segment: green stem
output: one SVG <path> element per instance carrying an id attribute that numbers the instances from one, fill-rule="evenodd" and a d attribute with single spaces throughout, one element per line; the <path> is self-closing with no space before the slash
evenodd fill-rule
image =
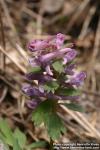
<path id="1" fill-rule="evenodd" d="M 49 150 L 54 150 L 53 147 L 53 141 L 50 137 L 50 145 Z"/>

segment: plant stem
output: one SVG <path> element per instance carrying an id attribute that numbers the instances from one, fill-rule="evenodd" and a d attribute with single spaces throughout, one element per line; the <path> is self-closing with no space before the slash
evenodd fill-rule
<path id="1" fill-rule="evenodd" d="M 50 146 L 49 150 L 54 150 L 53 147 L 53 141 L 50 137 Z"/>

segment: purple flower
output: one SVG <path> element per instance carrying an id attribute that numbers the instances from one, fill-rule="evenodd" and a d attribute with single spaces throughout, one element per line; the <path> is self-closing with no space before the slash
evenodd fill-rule
<path id="1" fill-rule="evenodd" d="M 65 67 L 65 73 L 68 75 L 74 75 L 74 73 L 73 69 L 77 68 L 76 67 L 76 65 L 74 64 L 70 64 L 69 66 Z"/>
<path id="2" fill-rule="evenodd" d="M 50 65 L 47 65 L 45 68 L 46 71 L 48 75 L 54 76 L 53 75 L 53 74 L 50 68 Z"/>
<path id="3" fill-rule="evenodd" d="M 33 67 L 39 67 L 40 65 L 39 60 L 38 62 L 37 58 L 30 58 L 29 60 L 29 64 Z"/>
<path id="4" fill-rule="evenodd" d="M 39 51 L 43 50 L 49 46 L 49 45 L 48 41 L 44 40 L 34 40 L 28 44 L 28 49 L 32 52 Z"/>
<path id="5" fill-rule="evenodd" d="M 72 78 L 70 81 L 71 86 L 72 85 L 76 85 L 77 87 L 81 85 L 82 85 L 83 82 L 86 77 L 86 73 L 85 72 L 81 72 L 77 74 L 73 77 Z"/>
<path id="6" fill-rule="evenodd" d="M 29 72 L 31 73 L 26 74 L 26 78 L 29 80 L 38 80 L 40 82 L 48 82 L 53 80 L 53 78 L 51 76 L 42 74 L 40 73 L 35 73 Z"/>
<path id="7" fill-rule="evenodd" d="M 33 87 L 30 85 L 24 85 L 22 88 L 22 90 L 26 95 L 31 96 L 38 96 L 43 97 L 44 95 L 44 94 L 40 92 L 38 88 L 34 87 Z"/>
<path id="8" fill-rule="evenodd" d="M 63 58 L 65 54 L 73 50 L 70 48 L 65 48 L 57 51 L 56 51 L 43 55 L 39 57 L 38 61 L 42 63 L 47 63 L 56 58 L 56 59 L 59 58 Z"/>
<path id="9" fill-rule="evenodd" d="M 39 105 L 41 101 L 39 100 L 31 99 L 33 100 L 28 100 L 26 103 L 28 107 L 28 108 L 33 109 L 34 109 Z"/>
<path id="10" fill-rule="evenodd" d="M 38 88 L 41 93 L 44 93 L 44 89 L 42 85 L 43 84 L 39 84 L 39 87 Z"/>
<path id="11" fill-rule="evenodd" d="M 57 49 L 60 49 L 61 48 L 63 44 L 65 39 L 65 35 L 64 35 L 60 33 L 59 32 L 56 36 L 56 41 Z"/>
<path id="12" fill-rule="evenodd" d="M 64 57 L 63 59 L 63 61 L 64 59 L 63 64 L 65 64 L 71 61 L 76 57 L 77 53 L 76 51 L 72 49 L 72 50 L 67 53 Z"/>
<path id="13" fill-rule="evenodd" d="M 32 40 L 28 45 L 28 49 L 32 52 L 38 51 L 42 51 L 43 49 L 43 51 L 47 48 L 57 49 L 61 48 L 65 39 L 65 36 L 62 34 L 60 33 L 55 36 L 51 37 L 46 40 Z"/>

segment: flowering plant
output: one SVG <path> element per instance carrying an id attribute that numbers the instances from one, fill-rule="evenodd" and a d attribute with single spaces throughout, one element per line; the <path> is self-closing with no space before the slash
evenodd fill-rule
<path id="1" fill-rule="evenodd" d="M 29 50 L 32 54 L 32 58 L 29 59 L 29 63 L 31 67 L 31 70 L 26 74 L 26 78 L 30 81 L 30 85 L 24 85 L 22 89 L 25 94 L 30 98 L 27 102 L 27 106 L 31 109 L 33 110 L 32 117 L 33 122 L 34 121 L 35 125 L 39 125 L 43 122 L 47 129 L 50 138 L 54 140 L 59 138 L 61 132 L 65 132 L 65 128 L 61 119 L 57 114 L 60 108 L 60 104 L 64 105 L 70 109 L 72 109 L 78 111 L 78 106 L 75 102 L 79 97 L 79 92 L 78 88 L 83 82 L 86 77 L 86 76 L 85 72 L 77 72 L 75 63 L 73 61 L 77 54 L 77 52 L 73 47 L 69 48 L 66 48 L 62 45 L 64 45 L 65 35 L 58 33 L 57 35 L 47 38 L 49 39 L 43 40 L 34 40 L 28 44 L 28 48 Z"/>

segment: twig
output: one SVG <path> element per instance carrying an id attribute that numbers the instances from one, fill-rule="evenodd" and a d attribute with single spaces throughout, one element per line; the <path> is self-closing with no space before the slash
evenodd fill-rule
<path id="1" fill-rule="evenodd" d="M 0 21 L 1 33 L 1 37 L 3 48 L 6 49 L 5 37 L 4 30 L 3 22 L 2 17 L 2 9 L 1 11 L 2 8 L 0 6 Z M 1 62 L 1 69 L 3 69 L 4 71 L 5 67 L 5 56 L 2 52 L 1 54 L 1 60 L 0 58 Z"/>
<path id="2" fill-rule="evenodd" d="M 90 68 L 94 68 L 94 67 L 96 63 L 94 63 L 98 60 L 96 58 L 99 52 L 100 40 L 100 16 L 99 18 L 97 28 L 95 38 L 93 51 L 91 55 L 91 60 L 88 65 L 89 70 L 88 73 L 88 78 L 87 78 L 89 82 L 90 78 L 94 84 L 94 82 L 93 79 L 94 81 L 93 72 L 94 70 Z M 92 85 L 94 86 L 93 83 Z"/>
<path id="3" fill-rule="evenodd" d="M 96 7 L 94 6 L 92 7 L 91 7 L 87 16 L 83 24 L 83 26 L 81 30 L 81 32 L 79 36 L 79 40 L 80 38 L 82 40 L 85 36 L 86 35 L 89 24 L 96 10 Z"/>
<path id="4" fill-rule="evenodd" d="M 3 90 L 2 95 L 0 98 L 0 103 L 3 101 L 7 93 L 8 89 L 8 87 L 6 85 Z"/>
<path id="5" fill-rule="evenodd" d="M 63 110 L 69 114 L 71 115 L 69 116 L 71 116 L 83 127 L 86 131 L 91 132 L 90 128 L 89 128 L 85 125 L 84 124 L 77 116 L 78 115 L 74 115 L 76 114 L 74 113 L 65 107 L 66 106 L 61 105 L 61 108 L 63 108 Z"/>
<path id="6" fill-rule="evenodd" d="M 29 135 L 30 135 L 33 140 L 38 141 L 37 136 L 36 138 L 32 131 L 28 129 L 27 131 Z"/>
<path id="7" fill-rule="evenodd" d="M 2 7 L 4 10 L 6 16 L 9 24 L 10 26 L 13 30 L 15 33 L 15 28 L 12 21 L 11 17 L 10 17 L 8 9 L 6 5 L 5 0 L 0 0 L 0 2 L 2 6 Z"/>
<path id="8" fill-rule="evenodd" d="M 86 119 L 82 114 L 75 112 L 73 112 L 68 109 L 64 106 L 61 105 L 61 107 L 62 109 L 73 117 L 85 130 L 91 133 L 91 135 L 94 135 L 94 137 L 100 139 L 100 135 L 99 131 L 96 130 Z"/>
<path id="9" fill-rule="evenodd" d="M 80 138 L 83 139 L 83 135 L 82 137 L 79 132 L 76 132 L 76 128 L 74 126 L 73 128 L 71 122 L 67 119 L 68 118 L 60 113 L 57 113 L 63 120 L 65 123 L 66 128 L 70 130 L 70 131 L 74 133 L 74 135 L 75 135 Z"/>
<path id="10" fill-rule="evenodd" d="M 95 39 L 94 48 L 92 56 L 93 60 L 92 58 L 93 62 L 96 60 L 96 57 L 99 51 L 100 39 L 100 16 L 99 19 L 96 33 Z"/>
<path id="11" fill-rule="evenodd" d="M 78 115 L 77 116 L 81 117 L 80 118 L 84 123 L 85 124 L 91 129 L 91 133 L 95 133 L 93 134 L 98 137 L 100 140 L 100 135 L 99 131 L 98 131 L 91 125 L 92 124 L 88 122 L 85 117 L 82 117 L 84 116 L 80 113 L 78 112 L 74 112 Z"/>
<path id="12" fill-rule="evenodd" d="M 37 19 L 40 15 L 34 12 L 28 8 L 27 7 L 23 7 L 22 10 L 24 12 L 31 16 L 32 18 Z"/>
<path id="13" fill-rule="evenodd" d="M 96 92 L 92 92 L 87 90 L 83 90 L 82 88 L 82 92 L 86 94 L 92 95 L 100 97 L 100 93 Z"/>
<path id="14" fill-rule="evenodd" d="M 18 51 L 22 57 L 26 60 L 28 60 L 27 55 L 27 54 L 22 47 L 18 44 L 16 44 L 16 49 L 17 47 Z M 25 62 L 25 64 L 26 64 L 26 63 Z"/>
<path id="15" fill-rule="evenodd" d="M 5 2 L 5 0 L 0 0 L 0 2 L 5 13 L 5 15 L 7 19 L 8 24 L 12 30 L 13 32 L 11 33 L 13 33 L 16 38 L 17 36 L 17 40 L 20 44 L 21 45 L 22 45 L 19 38 L 15 27 L 13 23 L 13 21 L 11 17 L 7 6 Z"/>
<path id="16" fill-rule="evenodd" d="M 96 81 L 96 75 L 94 71 L 92 71 L 91 74 L 91 91 L 96 91 L 96 86 L 97 88 Z M 94 99 L 94 95 L 91 95 L 90 99 L 93 100 Z"/>
<path id="17" fill-rule="evenodd" d="M 90 1 L 91 0 L 86 0 L 82 1 L 82 2 L 78 9 L 77 10 L 76 14 L 75 12 L 74 14 L 70 19 L 69 23 L 67 25 L 67 31 L 65 32 L 68 32 L 77 20 L 82 13 L 86 7 L 87 5 L 88 7 L 88 5 Z"/>
<path id="18" fill-rule="evenodd" d="M 23 48 L 17 43 L 14 42 L 16 41 L 12 41 L 14 40 L 10 38 L 9 35 L 6 35 L 6 37 L 9 42 L 14 49 L 18 51 L 18 53 L 22 56 L 24 60 L 27 60 L 27 54 Z M 26 62 L 24 61 L 23 62 L 26 66 Z"/>
<path id="19" fill-rule="evenodd" d="M 16 91 L 18 91 L 16 87 L 12 84 L 4 77 L 0 75 L 0 79 L 2 80 L 9 86 Z"/>
<path id="20" fill-rule="evenodd" d="M 44 23 L 44 25 L 49 26 L 57 22 L 58 21 L 63 20 L 63 19 L 65 16 L 67 21 L 67 17 L 69 17 L 76 12 L 76 5 L 69 14 L 67 11 L 63 13 L 58 14 L 52 18 L 47 19 L 43 19 Z"/>
<path id="21" fill-rule="evenodd" d="M 36 33 L 37 35 L 41 35 L 42 33 L 42 19 L 41 10 L 40 8 L 39 14 L 40 14 L 37 18 L 37 29 Z"/>
<path id="22" fill-rule="evenodd" d="M 11 57 L 9 56 L 7 52 L 5 52 L 3 48 L 0 46 L 0 51 L 6 55 L 11 61 L 12 62 L 17 66 L 20 70 L 21 71 L 24 73 L 26 73 L 26 69 L 23 67 Z"/>

